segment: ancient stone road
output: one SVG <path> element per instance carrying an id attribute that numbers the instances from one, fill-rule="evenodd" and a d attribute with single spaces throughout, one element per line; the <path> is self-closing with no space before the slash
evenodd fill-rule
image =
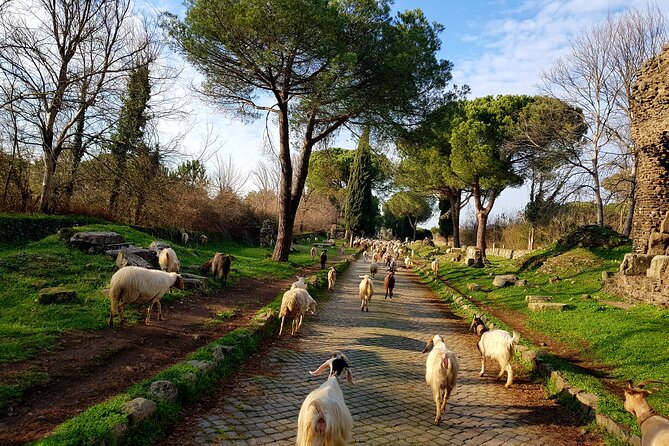
<path id="1" fill-rule="evenodd" d="M 325 376 L 311 377 L 307 371 L 314 370 L 336 350 L 344 351 L 352 363 L 355 383 L 352 387 L 342 379 L 341 385 L 345 399 L 354 419 L 354 443 L 370 445 L 576 445 L 574 431 L 580 429 L 550 416 L 557 409 L 549 404 L 529 405 L 523 387 L 534 386 L 533 394 L 540 394 L 535 385 L 525 383 L 508 390 L 493 379 L 499 369 L 495 363 L 484 378 L 478 378 L 480 362 L 475 335 L 466 332 L 466 323 L 449 313 L 428 288 L 418 282 L 414 274 L 401 270 L 398 275 L 395 297 L 387 302 L 383 298 L 382 273 L 374 280 L 375 294 L 369 306 L 369 313 L 362 313 L 357 295 L 358 276 L 366 272 L 368 264 L 358 260 L 338 282 L 332 298 L 320 304 L 317 316 L 308 316 L 303 327 L 303 336 L 281 345 L 297 345 L 296 349 L 274 348 L 267 353 L 272 372 L 267 375 L 247 371 L 240 386 L 227 393 L 219 405 L 198 419 L 196 432 L 190 432 L 188 441 L 204 445 L 252 445 L 259 444 L 294 445 L 298 412 L 305 396 L 324 381 Z M 420 353 L 428 337 L 436 332 L 442 334 L 448 347 L 459 355 L 460 367 L 457 386 L 448 403 L 440 426 L 433 425 L 435 410 L 430 391 L 424 380 L 426 355 Z"/>

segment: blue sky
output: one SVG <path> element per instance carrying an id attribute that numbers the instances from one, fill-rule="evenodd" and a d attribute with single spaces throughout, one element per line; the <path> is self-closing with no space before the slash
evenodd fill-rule
<path id="1" fill-rule="evenodd" d="M 568 48 L 570 40 L 609 13 L 619 12 L 626 7 L 645 8 L 647 0 L 416 0 L 395 0 L 394 10 L 421 8 L 429 20 L 441 23 L 446 28 L 441 36 L 443 44 L 439 56 L 454 63 L 453 83 L 459 85 L 466 84 L 470 86 L 473 97 L 495 94 L 536 94 L 541 72 L 551 67 Z M 223 115 L 191 98 L 191 102 L 183 108 L 192 110 L 190 122 L 171 123 L 164 128 L 166 135 L 190 129 L 183 143 L 187 152 L 196 154 L 202 150 L 204 137 L 210 127 L 219 138 L 207 151 L 209 155 L 216 153 L 223 157 L 231 156 L 237 166 L 250 170 L 264 155 L 266 145 L 264 141 L 264 122 L 244 124 Z M 504 191 L 493 213 L 513 213 L 522 208 L 527 201 L 527 190 L 519 189 Z M 164 0 L 146 0 L 151 7 L 160 10 L 167 9 L 178 14 L 184 11 L 180 1 Z M 342 134 L 335 143 L 342 148 L 354 148 L 356 141 Z M 187 68 L 183 72 L 182 86 L 193 81 L 194 72 Z M 657 5 L 669 17 L 669 0 L 657 0 Z M 429 228 L 436 223 L 434 219 L 422 225 Z"/>

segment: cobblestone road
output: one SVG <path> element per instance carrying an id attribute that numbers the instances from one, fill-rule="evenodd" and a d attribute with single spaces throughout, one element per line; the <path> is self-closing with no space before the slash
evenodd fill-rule
<path id="1" fill-rule="evenodd" d="M 534 384 L 521 384 L 509 390 L 493 379 L 499 369 L 494 365 L 483 379 L 478 377 L 480 362 L 474 336 L 466 332 L 466 323 L 452 315 L 412 273 L 399 271 L 395 297 L 387 302 L 383 298 L 382 273 L 374 281 L 376 293 L 370 304 L 368 313 L 362 313 L 357 295 L 358 274 L 365 274 L 368 264 L 357 261 L 337 284 L 333 297 L 319 306 L 318 315 L 306 318 L 302 338 L 280 343 L 292 348 L 271 348 L 267 355 L 271 373 L 263 374 L 248 370 L 238 387 L 229 391 L 218 405 L 197 419 L 195 431 L 188 434 L 189 441 L 203 445 L 250 445 L 261 444 L 294 445 L 298 412 L 305 396 L 323 382 L 326 377 L 312 377 L 307 372 L 316 368 L 336 350 L 344 351 L 352 363 L 355 382 L 352 386 L 342 380 L 341 385 L 346 402 L 354 418 L 354 443 L 372 445 L 575 445 L 579 426 L 569 426 L 557 416 L 552 421 L 550 413 L 561 411 L 548 403 L 532 404 L 522 386 L 533 386 L 532 396 L 540 393 Z M 440 426 L 433 426 L 435 410 L 430 391 L 424 380 L 425 356 L 420 352 L 429 336 L 436 333 L 442 334 L 448 347 L 459 355 L 460 365 L 457 387 L 449 400 Z"/>

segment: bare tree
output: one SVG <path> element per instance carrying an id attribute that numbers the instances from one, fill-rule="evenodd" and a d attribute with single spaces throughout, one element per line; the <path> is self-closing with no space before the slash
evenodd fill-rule
<path id="1" fill-rule="evenodd" d="M 223 158 L 223 159 L 217 155 L 216 158 L 216 170 L 211 181 L 216 190 L 216 193 L 229 192 L 239 195 L 249 178 L 250 174 L 246 173 L 242 169 L 235 165 L 231 155 L 228 155 L 227 159 Z"/>
<path id="2" fill-rule="evenodd" d="M 255 169 L 251 173 L 254 185 L 259 191 L 267 190 L 265 191 L 271 191 L 278 194 L 278 188 L 280 177 L 279 162 L 273 163 L 269 161 L 262 160 L 257 164 Z"/>
<path id="3" fill-rule="evenodd" d="M 44 213 L 51 210 L 54 176 L 62 151 L 76 144 L 77 125 L 85 114 L 133 63 L 134 58 L 147 46 L 147 37 L 132 19 L 130 0 L 37 0 L 10 2 L 0 17 L 0 37 L 3 50 L 0 54 L 0 71 L 8 78 L 17 79 L 17 94 L 12 98 L 28 133 L 37 141 L 42 152 L 44 167 L 41 192 L 38 209 Z"/>

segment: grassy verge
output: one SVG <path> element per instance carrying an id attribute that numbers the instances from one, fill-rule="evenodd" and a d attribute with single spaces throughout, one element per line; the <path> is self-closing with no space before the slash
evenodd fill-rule
<path id="1" fill-rule="evenodd" d="M 576 249 L 554 256 L 550 249 L 533 254 L 542 260 L 537 262 L 527 261 L 520 262 L 490 257 L 491 265 L 481 269 L 468 268 L 459 263 L 449 262 L 448 255 L 439 255 L 442 277 L 460 289 L 486 304 L 501 309 L 510 309 L 523 313 L 530 328 L 551 338 L 567 344 L 582 356 L 602 365 L 610 379 L 623 381 L 632 380 L 636 382 L 645 379 L 669 380 L 669 352 L 666 341 L 665 327 L 669 312 L 649 305 L 638 305 L 621 308 L 609 304 L 623 300 L 601 291 L 601 271 L 616 271 L 628 247 L 611 249 Z M 559 358 L 546 353 L 542 358 L 552 364 L 572 385 L 599 396 L 599 411 L 617 421 L 629 426 L 638 434 L 635 418 L 625 411 L 621 399 L 610 393 L 599 379 L 572 365 L 567 358 Z M 553 297 L 553 301 L 568 304 L 568 310 L 561 312 L 530 312 L 525 301 L 525 295 L 548 295 Z M 530 283 L 527 287 L 496 288 L 492 286 L 493 276 L 499 274 L 514 274 Z M 650 405 L 663 415 L 669 415 L 669 391 L 661 389 L 649 398 Z M 482 286 L 480 291 L 468 291 L 467 286 L 470 282 Z M 424 256 L 435 248 L 417 248 Z M 454 293 L 447 288 L 446 294 L 449 298 Z M 549 281 L 554 276 L 561 277 L 559 281 Z M 523 264 L 532 266 L 523 268 Z"/>
<path id="2" fill-rule="evenodd" d="M 69 420 L 57 427 L 52 435 L 32 444 L 42 446 L 77 446 L 106 444 L 110 446 L 124 444 L 136 446 L 153 444 L 163 435 L 167 427 L 175 423 L 179 418 L 184 406 L 200 398 L 203 394 L 210 393 L 217 382 L 233 373 L 243 361 L 261 348 L 263 340 L 269 336 L 276 336 L 279 321 L 277 316 L 281 301 L 282 292 L 274 301 L 259 311 L 247 326 L 239 328 L 193 353 L 187 361 L 174 365 L 155 376 L 131 387 L 127 392 L 90 408 L 78 416 Z M 151 383 L 160 380 L 167 380 L 173 382 L 179 391 L 177 400 L 173 402 L 156 401 L 157 409 L 153 416 L 137 423 L 132 423 L 122 407 L 124 403 L 138 397 L 153 399 L 149 390 Z M 309 285 L 309 292 L 317 299 L 322 298 L 327 288 L 327 269 L 317 273 Z M 192 360 L 203 361 L 215 365 L 209 371 L 202 371 L 187 362 Z M 217 346 L 231 347 L 227 351 L 223 360 L 217 360 L 214 352 Z M 339 273 L 343 273 L 351 263 L 345 260 L 335 266 Z"/>

